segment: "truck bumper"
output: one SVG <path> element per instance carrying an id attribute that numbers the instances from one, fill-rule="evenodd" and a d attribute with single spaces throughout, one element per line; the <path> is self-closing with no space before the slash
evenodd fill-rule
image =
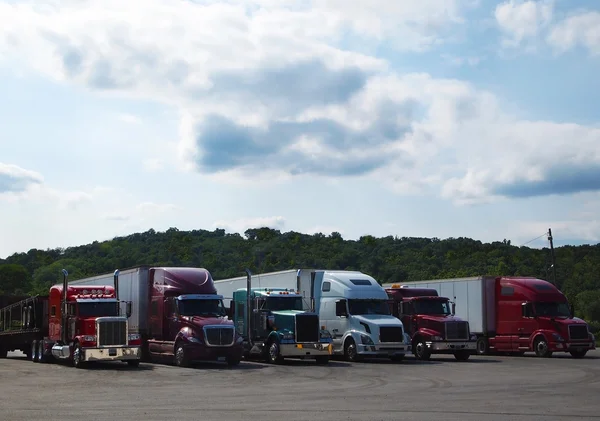
<path id="1" fill-rule="evenodd" d="M 439 353 L 452 353 L 463 350 L 474 351 L 476 350 L 476 342 L 474 341 L 447 342 L 426 342 L 426 346 L 432 351 Z"/>
<path id="2" fill-rule="evenodd" d="M 592 350 L 596 349 L 595 344 L 592 340 L 588 342 L 579 342 L 575 343 L 571 342 L 553 342 L 549 343 L 550 350 L 556 352 L 568 352 L 573 351 Z"/>
<path id="3" fill-rule="evenodd" d="M 332 343 L 319 343 L 285 344 L 280 344 L 281 354 L 284 357 L 312 358 L 320 356 L 331 356 L 333 352 L 333 347 Z"/>
<path id="4" fill-rule="evenodd" d="M 357 344 L 357 353 L 362 356 L 385 357 L 389 357 L 397 355 L 404 355 L 410 352 L 410 346 L 406 344 L 402 343 L 397 343 L 393 344 L 385 344 L 367 345 Z"/>
<path id="5" fill-rule="evenodd" d="M 211 347 L 199 344 L 188 343 L 185 350 L 189 353 L 189 357 L 191 360 L 206 361 L 226 361 L 227 359 L 238 360 L 242 360 L 243 351 L 243 347 L 242 343 L 237 343 L 231 346 L 221 347 Z"/>
<path id="6" fill-rule="evenodd" d="M 141 359 L 141 346 L 130 346 L 128 347 L 93 348 L 83 348 L 83 361 L 116 361 L 137 360 Z"/>

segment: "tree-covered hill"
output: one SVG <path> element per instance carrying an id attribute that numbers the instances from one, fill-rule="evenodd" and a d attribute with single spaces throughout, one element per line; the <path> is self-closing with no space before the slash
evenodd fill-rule
<path id="1" fill-rule="evenodd" d="M 226 233 L 220 229 L 213 231 L 199 230 L 185 231 L 172 228 L 164 232 L 147 231 L 107 241 L 63 249 L 42 250 L 32 249 L 25 253 L 17 253 L 0 262 L 0 294 L 46 293 L 50 285 L 60 280 L 60 269 L 67 268 L 73 280 L 86 276 L 110 272 L 142 264 L 204 267 L 210 270 L 215 279 L 243 275 L 243 269 L 247 267 L 256 273 L 295 268 L 318 268 L 360 270 L 383 282 L 481 275 L 523 275 L 552 280 L 550 252 L 548 248 L 540 249 L 512 246 L 508 240 L 486 243 L 467 238 L 451 238 L 442 240 L 435 238 L 382 237 L 364 236 L 357 240 L 344 240 L 339 233 L 309 235 L 295 232 L 282 232 L 268 228 L 248 229 L 244 236 Z M 555 249 L 558 287 L 576 304 L 577 313 L 590 321 L 600 321 L 600 244 L 593 246 L 563 246 Z"/>

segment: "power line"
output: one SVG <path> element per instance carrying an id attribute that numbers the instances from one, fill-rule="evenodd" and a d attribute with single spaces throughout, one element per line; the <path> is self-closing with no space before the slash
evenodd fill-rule
<path id="1" fill-rule="evenodd" d="M 519 246 L 520 247 L 524 246 L 534 241 L 547 235 L 548 233 L 549 232 L 544 232 L 543 234 L 535 238 L 524 243 Z"/>

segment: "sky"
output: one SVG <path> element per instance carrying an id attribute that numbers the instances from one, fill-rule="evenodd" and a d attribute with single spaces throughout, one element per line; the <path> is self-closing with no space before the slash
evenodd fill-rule
<path id="1" fill-rule="evenodd" d="M 246 229 L 265 226 L 280 230 L 329 234 L 335 230 L 348 240 L 363 236 L 470 237 L 484 242 L 510 240 L 514 245 L 547 246 L 546 230 L 552 229 L 555 245 L 600 243 L 600 5 L 596 0 L 396 0 L 226 0 L 66 0 L 60 1 L 0 0 L 0 259 L 16 252 L 80 245 L 144 231 L 214 229 L 243 233 Z"/>

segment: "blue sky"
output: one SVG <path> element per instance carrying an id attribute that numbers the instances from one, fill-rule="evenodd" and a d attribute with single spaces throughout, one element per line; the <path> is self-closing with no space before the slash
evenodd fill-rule
<path id="1" fill-rule="evenodd" d="M 232 233 L 259 226 L 310 233 L 339 231 L 346 239 L 368 234 L 379 236 L 469 237 L 485 241 L 508 239 L 518 246 L 553 229 L 556 244 L 600 243 L 600 81 L 600 4 L 589 0 L 492 1 L 488 0 L 422 0 L 415 2 L 316 0 L 243 0 L 47 1 L 0 1 L 0 258 L 32 248 L 65 247 L 147 230 L 224 228 Z M 527 245 L 545 246 L 544 237 Z"/>

